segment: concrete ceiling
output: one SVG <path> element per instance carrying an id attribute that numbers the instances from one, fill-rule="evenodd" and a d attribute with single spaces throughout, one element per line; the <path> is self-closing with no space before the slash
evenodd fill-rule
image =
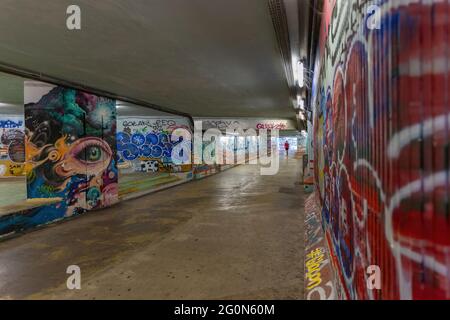
<path id="1" fill-rule="evenodd" d="M 10 64 L 119 95 L 141 100 L 188 113 L 194 116 L 292 118 L 294 114 L 271 19 L 266 0 L 104 0 L 100 1 L 76 0 L 82 11 L 82 30 L 70 32 L 66 27 L 66 8 L 75 1 L 70 0 L 2 0 L 0 4 L 0 63 Z M 1 90 L 7 90 L 1 82 Z"/>
<path id="2" fill-rule="evenodd" d="M 150 116 L 159 117 L 171 117 L 169 118 L 177 117 L 172 114 L 163 112 L 149 108 L 118 100 L 116 103 L 117 109 L 117 116 L 130 117 Z M 184 118 L 181 115 L 180 118 Z"/>

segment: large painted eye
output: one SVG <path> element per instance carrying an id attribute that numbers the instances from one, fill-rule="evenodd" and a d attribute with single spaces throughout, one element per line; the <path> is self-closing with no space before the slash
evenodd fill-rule
<path id="1" fill-rule="evenodd" d="M 112 152 L 111 149 L 107 143 L 99 138 L 92 137 L 90 138 L 84 138 L 76 141 L 72 146 L 70 153 L 72 157 L 79 161 L 88 165 L 95 165 L 99 163 L 104 161 L 109 162 L 112 156 Z"/>
<path id="2" fill-rule="evenodd" d="M 83 151 L 84 156 L 83 158 L 87 160 L 85 161 L 91 162 L 95 162 L 100 160 L 102 156 L 102 150 L 100 147 L 96 146 L 87 146 Z"/>

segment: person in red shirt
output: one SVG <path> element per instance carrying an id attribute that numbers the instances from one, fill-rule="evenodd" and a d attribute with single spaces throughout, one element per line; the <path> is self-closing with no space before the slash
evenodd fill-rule
<path id="1" fill-rule="evenodd" d="M 289 151 L 290 145 L 288 141 L 286 139 L 285 145 L 284 143 L 284 147 L 286 152 L 286 157 L 288 157 L 289 153 Z"/>

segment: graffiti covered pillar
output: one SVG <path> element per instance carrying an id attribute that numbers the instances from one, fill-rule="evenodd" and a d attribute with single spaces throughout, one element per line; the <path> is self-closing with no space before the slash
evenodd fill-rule
<path id="1" fill-rule="evenodd" d="M 26 141 L 25 150 L 27 165 L 27 194 L 29 199 L 44 198 L 62 198 L 59 203 L 37 209 L 36 215 L 42 214 L 41 218 L 36 218 L 36 223 L 43 223 L 111 205 L 118 201 L 118 176 L 116 158 L 116 113 L 115 100 L 60 86 L 53 86 L 45 83 L 30 81 L 26 81 L 24 93 L 25 97 L 25 113 Z"/>
<path id="2" fill-rule="evenodd" d="M 326 0 L 319 51 L 321 62 L 315 71 L 318 81 L 314 109 L 314 140 L 317 189 L 321 197 L 323 222 L 331 251 L 335 255 L 336 266 L 345 296 L 352 299 L 450 299 L 450 280 L 449 159 L 448 152 L 449 136 L 448 67 L 449 1 L 380 1 L 356 0 L 336 1 Z M 381 287 L 374 290 L 367 285 L 368 276 L 367 269 L 375 265 L 381 272 Z"/>

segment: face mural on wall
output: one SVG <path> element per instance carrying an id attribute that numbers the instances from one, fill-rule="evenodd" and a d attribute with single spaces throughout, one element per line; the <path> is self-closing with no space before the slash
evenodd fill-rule
<path id="1" fill-rule="evenodd" d="M 25 138 L 24 129 L 24 123 L 23 116 L 11 115 L 13 116 L 1 115 L 0 118 L 0 177 L 19 176 L 24 173 L 25 150 L 24 145 Z"/>
<path id="2" fill-rule="evenodd" d="M 41 86 L 32 81 L 30 86 L 26 81 L 25 88 L 26 159 L 27 163 L 27 188 L 28 198 L 63 198 L 62 202 L 43 209 L 48 214 L 56 216 L 69 216 L 82 213 L 86 211 L 111 205 L 118 201 L 118 176 L 116 160 L 116 115 L 115 100 L 97 96 L 77 90 L 63 87 L 49 87 L 45 84 Z"/>
<path id="3" fill-rule="evenodd" d="M 322 160 L 317 162 L 315 175 L 323 206 L 323 218 L 332 253 L 336 256 L 337 268 L 345 297 L 355 299 L 450 299 L 450 275 L 449 165 L 448 147 L 450 132 L 450 115 L 446 92 L 450 92 L 447 69 L 440 67 L 443 62 L 448 64 L 449 3 L 441 1 L 378 1 L 380 12 L 380 28 L 370 29 L 368 23 L 371 1 L 326 1 L 325 16 L 323 29 L 329 31 L 321 44 L 322 58 L 320 68 L 316 73 L 319 77 L 314 117 L 315 158 Z M 367 285 L 368 275 L 366 269 L 372 265 L 379 266 L 381 271 L 381 290 L 370 290 Z"/>

